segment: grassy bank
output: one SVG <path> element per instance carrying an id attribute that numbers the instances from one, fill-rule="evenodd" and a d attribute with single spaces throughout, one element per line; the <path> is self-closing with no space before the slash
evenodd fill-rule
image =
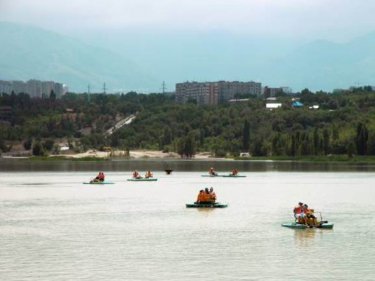
<path id="1" fill-rule="evenodd" d="M 316 163 L 325 162 L 336 162 L 340 163 L 342 162 L 360 164 L 368 164 L 375 163 L 375 156 L 356 156 L 350 157 L 346 155 L 329 155 L 327 156 L 298 156 L 294 157 L 288 156 L 278 156 L 260 157 L 254 156 L 256 157 L 236 157 L 235 160 L 247 160 L 264 161 L 268 160 L 279 161 L 288 161 L 309 162 L 318 162 Z"/>

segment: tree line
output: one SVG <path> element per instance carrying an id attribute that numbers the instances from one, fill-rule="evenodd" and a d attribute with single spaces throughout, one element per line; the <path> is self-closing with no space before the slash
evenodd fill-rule
<path id="1" fill-rule="evenodd" d="M 237 156 L 242 152 L 247 152 L 254 156 L 321 156 L 333 154 L 348 155 L 375 155 L 375 92 L 367 87 L 342 92 L 326 93 L 321 91 L 314 93 L 306 89 L 293 96 L 305 105 L 301 108 L 292 108 L 291 103 L 291 96 L 282 95 L 277 98 L 284 105 L 279 109 L 270 111 L 265 108 L 266 100 L 251 96 L 247 102 L 232 104 L 221 104 L 217 106 L 199 106 L 193 103 L 175 104 L 173 96 L 158 94 L 139 94 L 134 92 L 118 95 L 90 94 L 92 95 L 68 93 L 60 99 L 52 98 L 31 98 L 25 94 L 0 95 L 0 150 L 6 151 L 12 143 L 22 142 L 26 149 L 31 142 L 31 148 L 36 147 L 35 152 L 50 153 L 54 151 L 57 140 L 63 138 L 68 139 L 72 147 L 78 150 L 108 146 L 124 150 L 135 149 L 154 149 L 177 152 L 183 157 L 191 158 L 198 152 L 210 152 L 216 156 Z M 136 120 L 108 137 L 103 133 L 121 118 L 136 113 Z M 308 109 L 313 105 L 320 105 L 318 110 Z"/>

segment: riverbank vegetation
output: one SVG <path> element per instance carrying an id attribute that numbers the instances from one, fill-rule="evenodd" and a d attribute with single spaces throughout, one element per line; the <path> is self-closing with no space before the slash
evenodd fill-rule
<path id="1" fill-rule="evenodd" d="M 176 152 L 183 157 L 189 158 L 201 151 L 206 151 L 217 157 L 238 157 L 243 152 L 255 157 L 290 159 L 345 159 L 352 159 L 356 156 L 375 155 L 375 94 L 369 86 L 335 93 L 319 92 L 315 93 L 305 90 L 293 96 L 283 95 L 277 98 L 282 107 L 271 111 L 265 108 L 266 101 L 261 98 L 251 97 L 245 102 L 212 106 L 198 106 L 193 102 L 182 105 L 174 103 L 174 97 L 160 94 L 138 94 L 133 92 L 121 95 L 87 94 L 67 94 L 61 99 L 56 99 L 52 96 L 46 99 L 32 98 L 25 94 L 0 95 L 0 151 L 7 152 L 22 144 L 23 150 L 29 150 L 35 155 L 61 154 L 60 146 L 63 140 L 70 151 L 80 152 L 91 148 L 96 149 L 108 148 L 125 150 L 140 149 L 149 149 Z M 132 114 L 136 114 L 134 121 L 111 134 L 105 132 L 119 120 Z M 292 107 L 292 98 L 297 99 L 305 106 L 298 108 Z M 310 109 L 314 105 L 319 105 L 319 109 Z"/>

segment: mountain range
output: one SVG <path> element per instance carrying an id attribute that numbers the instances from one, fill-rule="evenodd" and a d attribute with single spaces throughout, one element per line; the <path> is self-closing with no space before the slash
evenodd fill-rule
<path id="1" fill-rule="evenodd" d="M 5 80 L 26 80 L 31 79 L 50 80 L 66 84 L 70 90 L 82 92 L 88 90 L 89 84 L 92 92 L 102 92 L 105 82 L 109 91 L 124 91 L 137 90 L 141 91 L 154 86 L 155 80 L 144 71 L 134 62 L 120 55 L 108 50 L 87 44 L 76 39 L 53 32 L 34 27 L 9 23 L 0 23 L 0 37 L 2 42 L 0 45 L 0 79 Z"/>
<path id="2" fill-rule="evenodd" d="M 181 32 L 168 33 L 124 31 L 65 35 L 35 27 L 3 22 L 0 26 L 0 37 L 3 42 L 0 46 L 0 79 L 25 80 L 32 79 L 51 80 L 66 83 L 72 91 L 87 91 L 87 84 L 91 86 L 93 92 L 102 90 L 104 81 L 110 91 L 160 91 L 161 81 L 166 81 L 168 89 L 173 91 L 175 83 L 189 80 L 204 81 L 226 80 L 259 81 L 265 86 L 290 86 L 296 91 L 306 88 L 313 90 L 331 90 L 335 88 L 345 88 L 355 85 L 375 85 L 375 32 L 356 38 L 344 43 L 337 43 L 324 40 L 316 40 L 308 43 L 282 38 L 268 38 L 239 34 L 235 35 L 217 32 L 205 33 Z"/>

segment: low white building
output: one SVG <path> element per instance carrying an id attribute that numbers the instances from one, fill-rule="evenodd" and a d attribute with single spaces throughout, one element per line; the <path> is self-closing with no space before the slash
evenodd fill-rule
<path id="1" fill-rule="evenodd" d="M 310 106 L 309 109 L 311 109 L 315 110 L 319 109 L 319 105 L 312 105 L 314 106 Z"/>
<path id="2" fill-rule="evenodd" d="M 270 109 L 271 110 L 275 109 L 283 107 L 282 106 L 282 104 L 280 103 L 266 103 L 266 109 Z"/>

